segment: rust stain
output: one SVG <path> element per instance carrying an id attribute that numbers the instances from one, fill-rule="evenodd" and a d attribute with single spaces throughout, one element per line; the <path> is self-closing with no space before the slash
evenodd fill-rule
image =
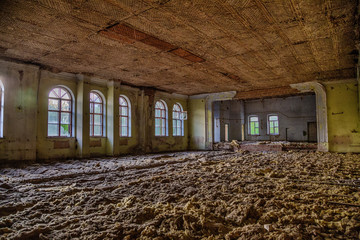
<path id="1" fill-rule="evenodd" d="M 92 147 L 101 147 L 102 146 L 101 143 L 101 139 L 97 139 L 99 140 L 90 140 L 90 142 L 89 146 Z"/>
<path id="2" fill-rule="evenodd" d="M 70 144 L 69 141 L 58 141 L 56 140 L 52 143 L 54 143 L 54 149 L 65 149 L 70 148 Z"/>

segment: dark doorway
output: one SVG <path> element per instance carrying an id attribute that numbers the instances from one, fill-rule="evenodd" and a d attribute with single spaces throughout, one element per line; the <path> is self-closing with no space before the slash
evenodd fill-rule
<path id="1" fill-rule="evenodd" d="M 317 126 L 316 122 L 308 122 L 308 142 L 317 142 Z"/>

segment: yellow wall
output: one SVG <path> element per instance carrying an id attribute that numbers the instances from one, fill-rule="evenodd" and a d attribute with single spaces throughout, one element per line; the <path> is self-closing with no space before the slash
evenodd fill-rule
<path id="1" fill-rule="evenodd" d="M 186 120 L 184 124 L 184 136 L 172 136 L 172 108 L 175 103 L 180 103 L 185 111 L 188 111 L 187 96 L 167 93 L 150 89 L 142 89 L 122 85 L 118 82 L 103 80 L 85 76 L 66 73 L 52 73 L 31 65 L 10 63 L 5 61 L 0 61 L 0 79 L 5 87 L 4 112 L 4 137 L 0 139 L 0 163 L 15 160 L 61 159 L 103 156 L 115 156 L 124 154 L 154 152 L 179 151 L 188 149 L 188 125 Z M 73 134 L 72 138 L 60 137 L 47 137 L 48 97 L 50 90 L 58 86 L 65 87 L 73 94 Z M 91 90 L 96 90 L 103 95 L 105 102 L 105 128 L 103 137 L 89 137 L 89 94 Z M 168 125 L 169 133 L 167 137 L 156 137 L 154 133 L 154 110 L 155 102 L 160 99 L 164 100 L 168 107 Z M 120 95 L 127 96 L 131 104 L 131 137 L 119 137 L 119 105 L 118 100 Z"/>
<path id="2" fill-rule="evenodd" d="M 206 135 L 205 132 L 205 99 L 190 99 L 188 100 L 189 110 L 189 130 L 190 146 L 189 144 L 190 149 L 195 150 L 202 150 L 206 149 L 205 142 Z"/>
<path id="3" fill-rule="evenodd" d="M 333 152 L 360 152 L 360 132 L 358 107 L 358 87 L 356 82 L 351 82 L 347 83 L 340 83 L 326 84 L 328 119 L 328 132 L 329 150 Z"/>

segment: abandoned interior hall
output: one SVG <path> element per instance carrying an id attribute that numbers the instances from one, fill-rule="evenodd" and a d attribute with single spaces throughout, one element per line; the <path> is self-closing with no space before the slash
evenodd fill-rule
<path id="1" fill-rule="evenodd" d="M 0 0 L 0 240 L 97 239 L 189 240 L 194 239 L 258 240 L 262 239 L 285 240 L 360 239 L 360 66 L 359 62 L 360 36 L 360 0 Z"/>

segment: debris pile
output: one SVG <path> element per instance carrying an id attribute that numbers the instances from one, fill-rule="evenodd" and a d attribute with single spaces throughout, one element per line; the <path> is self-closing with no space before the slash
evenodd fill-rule
<path id="1" fill-rule="evenodd" d="M 202 239 L 360 239 L 360 183 L 359 172 L 360 160 L 357 154 L 348 154 L 293 152 L 254 153 L 218 151 L 220 152 L 193 152 L 106 159 L 96 159 L 85 161 L 69 161 L 61 163 L 35 165 L 22 168 L 6 168 L 0 170 L 0 239 Z"/>

